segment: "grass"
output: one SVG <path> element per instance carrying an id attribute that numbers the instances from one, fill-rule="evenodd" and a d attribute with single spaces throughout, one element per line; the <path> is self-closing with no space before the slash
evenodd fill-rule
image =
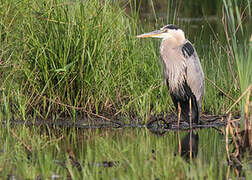
<path id="1" fill-rule="evenodd" d="M 137 28 L 132 29 L 138 21 L 133 18 L 130 24 L 123 11 L 109 3 L 87 1 L 83 3 L 67 3 L 63 1 L 28 2 L 24 4 L 15 2 L 9 3 L 3 3 L 2 8 L 8 13 L 2 17 L 1 23 L 4 29 L 1 34 L 7 33 L 1 36 L 6 45 L 2 47 L 2 62 L 6 65 L 1 67 L 1 74 L 5 80 L 0 84 L 7 99 L 6 104 L 2 103 L 2 112 L 5 113 L 6 107 L 10 108 L 16 115 L 26 119 L 28 115 L 37 116 L 46 119 L 57 111 L 57 116 L 73 116 L 79 108 L 84 113 L 90 112 L 98 114 L 104 112 L 116 113 L 124 109 L 123 114 L 129 114 L 133 113 L 144 114 L 143 109 L 148 109 L 152 99 L 155 99 L 158 90 L 152 93 L 152 88 L 161 84 L 161 74 L 156 70 L 160 66 L 151 57 L 157 57 L 156 51 L 150 50 L 153 46 L 143 48 L 137 42 L 135 38 Z M 8 14 L 9 9 L 16 9 L 16 16 L 11 18 L 12 14 Z M 147 50 L 150 53 L 144 54 Z"/>
<path id="2" fill-rule="evenodd" d="M 98 130 L 92 131 L 80 129 L 75 129 L 11 125 L 11 120 L 20 120 L 31 121 L 38 118 L 45 120 L 70 117 L 74 120 L 84 115 L 100 115 L 111 118 L 125 117 L 129 119 L 136 117 L 143 120 L 147 120 L 150 114 L 171 113 L 174 109 L 162 76 L 162 69 L 159 57 L 159 41 L 153 40 L 136 40 L 135 35 L 158 28 L 164 24 L 156 18 L 155 27 L 151 24 L 146 26 L 141 25 L 139 17 L 140 8 L 135 7 L 137 1 L 130 1 L 131 15 L 127 15 L 117 3 L 110 1 L 89 0 L 82 2 L 70 2 L 62 0 L 24 1 L 0 1 L 0 75 L 2 80 L 0 84 L 0 116 L 2 123 L 0 127 L 0 177 L 4 179 L 13 176 L 18 179 L 34 179 L 40 177 L 44 179 L 58 176 L 63 179 L 70 177 L 74 179 L 157 179 L 184 179 L 188 177 L 195 179 L 222 179 L 236 176 L 235 171 L 226 164 L 224 136 L 210 128 L 198 132 L 200 136 L 198 158 L 188 163 L 182 157 L 173 155 L 177 152 L 177 132 L 170 132 L 163 136 L 157 136 L 144 129 L 137 130 L 127 129 Z M 218 40 L 218 35 L 210 38 L 210 42 L 202 42 L 201 36 L 189 39 L 194 43 L 200 58 L 206 79 L 206 88 L 203 105 L 203 113 L 224 114 L 245 89 L 250 76 L 249 65 L 242 64 L 245 56 L 248 61 L 251 57 L 250 51 L 234 50 L 235 60 L 229 52 L 235 45 L 228 46 L 224 43 Z M 117 166 L 109 168 L 99 167 L 99 163 L 104 161 L 119 162 Z M 248 180 L 252 175 L 249 169 L 243 168 L 244 175 Z M 240 106 L 236 105 L 232 110 L 232 114 L 241 114 Z M 77 165 L 82 162 L 92 164 L 79 170 Z M 186 24 L 180 23 L 181 29 L 187 29 Z M 171 20 L 173 10 L 169 10 Z M 250 163 L 245 160 L 244 167 Z M 153 2 L 151 11 L 155 11 Z"/>
<path id="3" fill-rule="evenodd" d="M 250 34 L 243 32 L 245 31 L 243 25 L 242 21 L 246 20 L 247 19 L 251 19 L 251 11 L 250 13 L 251 4 L 248 0 L 244 6 L 245 6 L 244 10 L 241 14 L 241 10 L 239 8 L 240 5 L 237 4 L 237 1 L 228 1 L 224 0 L 223 3 L 224 3 L 225 13 L 225 23 L 226 33 L 227 39 L 230 39 L 230 42 L 227 42 L 229 50 L 230 50 L 232 57 L 232 59 L 236 64 L 238 74 L 240 91 L 243 92 L 250 86 L 252 85 L 252 73 L 251 69 L 252 63 L 251 59 L 252 59 L 251 53 L 252 47 L 250 42 L 249 41 Z M 242 99 L 241 107 L 242 115 L 244 114 L 244 111 L 246 96 Z M 244 125 L 244 117 L 243 116 L 241 123 L 243 127 Z M 240 39 L 244 39 L 241 42 Z"/>
<path id="4" fill-rule="evenodd" d="M 5 15 L 0 18 L 1 30 L 0 35 L 2 43 L 1 48 L 1 59 L 2 65 L 0 69 L 2 80 L 0 84 L 1 90 L 1 114 L 7 114 L 16 119 L 33 119 L 39 117 L 43 119 L 62 117 L 68 116 L 74 119 L 79 115 L 92 114 L 104 114 L 109 117 L 114 115 L 128 117 L 137 116 L 145 119 L 150 113 L 157 114 L 164 112 L 170 113 L 173 108 L 168 92 L 163 80 L 161 64 L 159 58 L 159 42 L 154 40 L 136 40 L 135 35 L 144 31 L 139 24 L 138 9 L 133 7 L 135 2 L 131 2 L 132 16 L 127 16 L 117 3 L 107 2 L 105 4 L 99 1 L 85 1 L 85 3 L 58 1 L 43 1 L 37 2 L 29 1 L 22 3 L 14 1 L 2 2 L 1 9 Z M 198 38 L 195 42 L 203 67 L 206 76 L 222 89 L 229 88 L 227 93 L 234 99 L 238 97 L 237 90 L 233 88 L 232 77 L 227 69 L 226 57 L 213 41 L 208 44 L 209 49 L 200 49 L 202 43 Z M 223 113 L 234 102 L 226 97 L 219 96 L 220 92 L 210 83 L 206 81 L 206 91 L 204 101 L 204 111 L 212 113 Z M 156 26 L 161 27 L 160 21 Z"/>

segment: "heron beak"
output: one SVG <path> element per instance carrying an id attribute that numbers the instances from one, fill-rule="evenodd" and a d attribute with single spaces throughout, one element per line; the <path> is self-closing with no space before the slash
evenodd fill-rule
<path id="1" fill-rule="evenodd" d="M 156 30 L 148 33 L 146 33 L 136 36 L 138 38 L 145 38 L 150 37 L 163 38 L 164 36 L 163 37 L 164 32 L 160 30 Z"/>

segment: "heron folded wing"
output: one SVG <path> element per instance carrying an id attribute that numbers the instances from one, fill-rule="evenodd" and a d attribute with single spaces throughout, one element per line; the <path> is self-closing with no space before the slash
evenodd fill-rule
<path id="1" fill-rule="evenodd" d="M 186 64 L 186 74 L 185 78 L 189 87 L 191 88 L 192 92 L 195 96 L 197 100 L 198 104 L 199 110 L 201 110 L 201 105 L 202 99 L 204 92 L 204 76 L 200 62 L 199 58 L 196 51 L 194 49 L 190 42 L 186 41 L 188 42 L 184 44 L 182 48 L 183 56 L 184 54 L 184 61 Z"/>
<path id="2" fill-rule="evenodd" d="M 190 42 L 186 42 L 182 47 L 182 52 L 184 57 L 187 58 L 193 55 L 194 51 L 194 49 L 191 43 Z"/>

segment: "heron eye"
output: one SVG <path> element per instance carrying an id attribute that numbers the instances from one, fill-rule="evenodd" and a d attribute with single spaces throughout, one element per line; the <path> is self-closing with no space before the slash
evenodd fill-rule
<path id="1" fill-rule="evenodd" d="M 159 29 L 165 33 L 168 32 L 169 29 L 165 28 L 164 28 Z"/>

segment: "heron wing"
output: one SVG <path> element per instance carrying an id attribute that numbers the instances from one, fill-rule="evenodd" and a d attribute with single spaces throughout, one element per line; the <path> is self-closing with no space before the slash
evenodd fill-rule
<path id="1" fill-rule="evenodd" d="M 185 76 L 186 81 L 192 92 L 195 96 L 198 103 L 200 110 L 201 108 L 201 103 L 204 92 L 204 76 L 200 62 L 199 58 L 196 51 L 193 46 L 189 41 L 185 41 L 187 42 L 183 45 L 181 50 L 183 58 L 186 65 L 186 78 Z"/>

